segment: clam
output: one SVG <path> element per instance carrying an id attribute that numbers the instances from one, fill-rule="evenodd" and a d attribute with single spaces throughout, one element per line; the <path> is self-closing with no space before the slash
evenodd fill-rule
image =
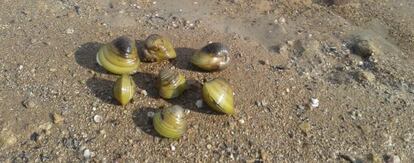
<path id="1" fill-rule="evenodd" d="M 206 82 L 203 86 L 202 91 L 203 100 L 207 103 L 209 107 L 216 111 L 231 115 L 235 113 L 234 106 L 234 101 L 233 92 L 228 82 L 221 78 L 217 78 Z"/>
<path id="2" fill-rule="evenodd" d="M 159 93 L 162 98 L 169 99 L 174 98 L 182 94 L 186 87 L 186 80 L 183 74 L 180 73 L 176 71 L 169 69 L 164 69 L 160 71 L 159 76 L 159 81 L 160 79 L 159 86 Z"/>
<path id="3" fill-rule="evenodd" d="M 131 74 L 136 73 L 139 69 L 140 61 L 137 53 L 137 49 L 134 41 L 131 41 L 127 36 L 122 36 L 117 38 L 111 42 L 101 47 L 98 51 L 96 61 L 97 59 L 98 64 L 105 68 L 108 71 L 115 74 Z"/>
<path id="4" fill-rule="evenodd" d="M 120 76 L 115 83 L 115 85 L 113 91 L 115 99 L 116 99 L 120 102 L 122 106 L 124 106 L 132 99 L 134 94 L 135 94 L 136 89 L 136 85 L 130 75 L 124 74 Z"/>
<path id="5" fill-rule="evenodd" d="M 191 63 L 200 68 L 207 71 L 211 71 L 222 70 L 226 68 L 229 64 L 230 60 L 230 55 L 228 50 L 226 46 L 221 43 L 214 42 L 216 43 L 211 43 L 207 45 L 201 49 L 195 52 L 191 59 Z"/>
<path id="6" fill-rule="evenodd" d="M 145 40 L 144 47 L 144 61 L 155 62 L 155 61 L 159 62 L 163 60 L 167 60 L 171 59 L 176 58 L 176 52 L 170 40 L 165 37 L 161 36 L 157 34 L 152 34 Z"/>
<path id="7" fill-rule="evenodd" d="M 181 106 L 175 105 L 172 106 L 164 109 L 160 112 L 156 113 L 153 118 L 153 122 L 154 128 L 161 136 L 168 138 L 178 139 L 179 138 L 184 134 L 187 128 L 187 124 L 186 122 L 184 109 Z"/>

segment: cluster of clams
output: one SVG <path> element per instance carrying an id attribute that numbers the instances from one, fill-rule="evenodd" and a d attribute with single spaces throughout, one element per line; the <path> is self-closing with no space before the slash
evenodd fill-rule
<path id="1" fill-rule="evenodd" d="M 121 36 L 100 48 L 97 54 L 97 63 L 111 73 L 120 75 L 113 88 L 113 95 L 123 107 L 132 99 L 136 89 L 135 83 L 130 75 L 139 71 L 139 67 L 141 62 L 135 42 L 125 36 Z M 215 111 L 231 115 L 235 113 L 234 108 L 233 91 L 228 82 L 221 78 L 217 78 L 204 83 L 202 89 L 202 96 L 204 101 L 209 107 Z M 162 136 L 176 139 L 180 137 L 185 133 L 187 126 L 185 118 L 184 109 L 180 106 L 174 105 L 164 109 L 154 115 L 153 120 L 154 129 Z M 228 49 L 221 43 L 210 43 L 194 53 L 191 59 L 191 63 L 203 70 L 208 71 L 217 71 L 225 69 L 229 64 L 230 59 Z M 176 52 L 170 40 L 157 34 L 151 34 L 145 41 L 143 48 L 143 54 L 141 59 L 148 62 L 159 62 L 164 60 L 168 60 L 176 58 Z M 159 95 L 165 99 L 171 99 L 180 96 L 186 88 L 186 80 L 184 75 L 177 71 L 169 69 L 164 69 L 159 72 Z"/>

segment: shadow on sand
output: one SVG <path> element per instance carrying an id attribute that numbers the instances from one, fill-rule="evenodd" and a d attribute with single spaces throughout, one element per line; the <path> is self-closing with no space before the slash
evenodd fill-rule
<path id="1" fill-rule="evenodd" d="M 104 45 L 103 44 L 96 42 L 89 42 L 80 46 L 78 50 L 75 53 L 75 59 L 78 64 L 83 67 L 94 71 L 99 73 L 108 74 L 110 73 L 108 72 L 97 63 L 96 58 L 97 52 L 98 52 L 100 47 Z"/>

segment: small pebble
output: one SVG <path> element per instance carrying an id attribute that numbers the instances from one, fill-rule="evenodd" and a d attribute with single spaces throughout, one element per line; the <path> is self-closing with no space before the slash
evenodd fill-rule
<path id="1" fill-rule="evenodd" d="M 311 103 L 310 104 L 311 108 L 315 108 L 319 107 L 319 100 L 316 98 L 311 98 Z"/>
<path id="2" fill-rule="evenodd" d="M 311 128 L 311 126 L 308 122 L 304 122 L 300 124 L 299 127 L 304 134 L 306 135 L 310 132 Z"/>
<path id="3" fill-rule="evenodd" d="M 28 109 L 35 108 L 36 107 L 36 103 L 32 100 L 28 99 L 24 101 L 23 102 L 23 106 Z"/>
<path id="4" fill-rule="evenodd" d="M 141 94 L 144 96 L 147 96 L 148 94 L 146 90 L 141 90 L 140 93 Z"/>
<path id="5" fill-rule="evenodd" d="M 18 68 L 20 70 L 24 69 L 23 68 L 23 65 L 19 65 Z"/>
<path id="6" fill-rule="evenodd" d="M 99 115 L 95 115 L 93 118 L 95 123 L 99 123 L 102 122 L 103 118 L 103 117 Z"/>
<path id="7" fill-rule="evenodd" d="M 339 157 L 341 158 L 352 163 L 357 162 L 357 158 L 356 160 L 353 156 L 346 154 L 341 154 L 340 152 Z"/>
<path id="8" fill-rule="evenodd" d="M 74 33 L 74 29 L 72 28 L 68 28 L 66 31 L 67 34 L 73 34 Z"/>
<path id="9" fill-rule="evenodd" d="M 373 163 L 382 163 L 383 162 L 381 156 L 377 154 L 373 153 L 370 154 L 370 158 L 372 162 Z"/>
<path id="10" fill-rule="evenodd" d="M 150 111 L 148 112 L 147 113 L 147 117 L 152 118 L 154 117 L 155 113 L 151 111 Z"/>
<path id="11" fill-rule="evenodd" d="M 171 145 L 171 150 L 174 151 L 176 150 L 176 148 L 172 143 Z"/>
<path id="12" fill-rule="evenodd" d="M 294 44 L 294 40 L 288 40 L 287 43 L 289 46 L 293 46 Z"/>
<path id="13" fill-rule="evenodd" d="M 199 107 L 199 109 L 203 107 L 203 102 L 200 98 L 199 100 L 197 100 L 195 104 L 198 109 Z"/>
<path id="14" fill-rule="evenodd" d="M 3 148 L 11 146 L 17 143 L 17 139 L 14 134 L 10 131 L 2 129 L 4 130 L 2 132 L 0 129 L 0 149 Z"/>
<path id="15" fill-rule="evenodd" d="M 262 106 L 261 101 L 257 101 L 255 102 L 256 106 L 261 107 Z"/>
<path id="16" fill-rule="evenodd" d="M 363 71 L 359 73 L 359 79 L 362 81 L 372 82 L 375 81 L 375 75 L 371 72 L 367 71 Z"/>
<path id="17" fill-rule="evenodd" d="M 90 159 L 92 155 L 90 150 L 89 149 L 85 149 L 83 153 L 84 158 L 86 159 Z"/>
<path id="18" fill-rule="evenodd" d="M 185 109 L 184 113 L 187 115 L 191 112 L 189 109 Z"/>
<path id="19" fill-rule="evenodd" d="M 58 70 L 55 68 L 50 68 L 49 71 L 52 72 L 56 72 Z"/>
<path id="20" fill-rule="evenodd" d="M 268 60 L 259 60 L 259 63 L 262 65 L 269 65 L 270 64 Z"/>
<path id="21" fill-rule="evenodd" d="M 238 120 L 240 124 L 244 124 L 245 122 L 245 120 L 244 119 L 240 119 Z"/>
<path id="22" fill-rule="evenodd" d="M 61 114 L 53 113 L 52 117 L 53 121 L 53 123 L 58 124 L 63 122 L 64 120 L 63 116 L 59 115 Z"/>
<path id="23" fill-rule="evenodd" d="M 207 144 L 207 149 L 211 149 L 212 147 L 212 145 L 211 144 Z"/>
<path id="24" fill-rule="evenodd" d="M 34 38 L 33 38 L 29 41 L 33 44 L 36 43 L 38 40 Z"/>
<path id="25" fill-rule="evenodd" d="M 284 17 L 280 17 L 278 21 L 278 22 L 282 24 L 286 23 L 286 19 Z"/>
<path id="26" fill-rule="evenodd" d="M 385 156 L 385 163 L 401 163 L 401 160 L 399 156 L 398 155 L 388 154 Z"/>
<path id="27" fill-rule="evenodd" d="M 30 139 L 30 140 L 34 141 L 38 142 L 37 141 L 41 140 L 41 135 L 39 133 L 35 132 L 31 134 Z"/>
<path id="28" fill-rule="evenodd" d="M 261 105 L 265 107 L 269 104 L 268 103 L 264 98 L 261 102 Z"/>

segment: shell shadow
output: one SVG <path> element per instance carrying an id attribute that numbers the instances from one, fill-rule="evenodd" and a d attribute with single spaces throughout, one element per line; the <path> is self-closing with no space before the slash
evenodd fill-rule
<path id="1" fill-rule="evenodd" d="M 148 96 L 155 99 L 159 98 L 158 96 L 157 87 L 156 89 L 157 80 L 158 80 L 156 75 L 154 74 L 142 72 L 138 72 L 132 76 L 136 84 L 139 89 L 146 90 L 148 94 Z"/>
<path id="2" fill-rule="evenodd" d="M 134 122 L 134 124 L 138 127 L 144 132 L 149 135 L 156 137 L 161 137 L 155 130 L 153 126 L 152 120 L 153 119 L 147 116 L 148 112 L 151 112 L 156 113 L 159 109 L 148 107 L 143 107 L 133 111 L 132 118 Z"/>
<path id="3" fill-rule="evenodd" d="M 144 40 L 135 40 L 136 45 L 139 58 L 140 58 L 140 61 L 145 62 L 146 62 L 148 61 L 145 61 L 144 54 L 144 44 L 145 44 Z"/>
<path id="4" fill-rule="evenodd" d="M 202 91 L 202 84 L 195 80 L 190 79 L 186 81 L 193 84 L 187 84 L 187 90 L 184 91 L 183 94 L 176 98 L 168 100 L 167 101 L 174 105 L 179 105 L 189 110 L 201 113 L 213 115 L 221 115 L 221 113 L 216 112 L 208 108 L 207 104 L 203 103 L 203 107 L 199 108 L 195 105 L 196 101 L 202 99 L 202 94 L 201 89 Z"/>
<path id="5" fill-rule="evenodd" d="M 191 64 L 191 57 L 196 50 L 196 49 L 182 47 L 178 48 L 175 48 L 177 55 L 176 59 L 170 61 L 176 67 L 180 69 L 193 71 L 202 72 L 203 72 L 202 70 L 198 68 Z"/>
<path id="6" fill-rule="evenodd" d="M 96 97 L 105 102 L 109 104 L 119 105 L 115 99 L 113 98 L 112 97 L 112 89 L 107 89 L 109 88 L 113 88 L 115 82 L 108 80 L 94 77 L 89 79 L 88 79 L 86 83 L 87 86 L 91 91 L 94 95 Z"/>
<path id="7" fill-rule="evenodd" d="M 109 74 L 109 72 L 104 69 L 97 63 L 96 59 L 96 55 L 99 50 L 100 47 L 104 45 L 104 44 L 96 42 L 89 42 L 80 46 L 75 53 L 75 59 L 77 63 L 81 66 L 85 68 L 90 69 L 96 72 L 107 74 Z"/>

